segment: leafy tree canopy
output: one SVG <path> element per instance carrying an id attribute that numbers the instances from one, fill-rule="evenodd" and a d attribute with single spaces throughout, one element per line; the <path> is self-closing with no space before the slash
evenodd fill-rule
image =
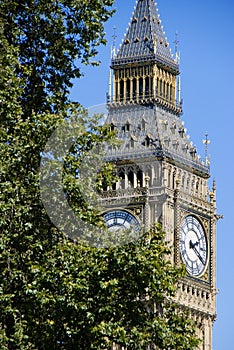
<path id="1" fill-rule="evenodd" d="M 24 91 L 21 97 L 23 102 L 22 108 L 26 115 L 31 115 L 32 110 L 37 113 L 46 111 L 57 112 L 66 106 L 68 95 L 72 84 L 71 80 L 81 76 L 81 64 L 98 63 L 92 59 L 96 56 L 98 45 L 106 43 L 104 28 L 104 24 L 114 11 L 109 8 L 113 5 L 113 0 L 60 0 L 56 1 L 52 0 L 0 0 L 0 17 L 4 25 L 4 34 L 9 44 L 19 47 L 19 54 L 20 68 L 17 69 L 18 75 L 22 77 L 26 80 Z"/>
<path id="2" fill-rule="evenodd" d="M 89 222 L 103 225 L 97 213 L 84 202 L 75 181 L 77 167 L 80 163 L 79 155 L 84 154 L 96 145 L 113 138 L 108 126 L 100 127 L 96 118 L 89 119 L 82 108 L 69 102 L 68 93 L 71 78 L 80 74 L 75 67 L 74 58 L 87 62 L 103 39 L 103 24 L 111 13 L 105 9 L 112 1 L 28 1 L 20 2 L 7 0 L 1 2 L 0 41 L 0 119 L 1 123 L 0 138 L 0 299 L 0 339 L 1 349 L 65 349 L 108 349 L 113 342 L 129 349 L 146 349 L 151 344 L 156 344 L 161 349 L 195 349 L 198 342 L 195 336 L 194 326 L 185 313 L 181 311 L 170 301 L 176 289 L 175 285 L 179 278 L 184 275 L 184 271 L 172 266 L 167 258 L 170 252 L 164 240 L 164 234 L 158 226 L 140 239 L 124 246 L 97 249 L 83 244 L 74 243 L 54 226 L 43 207 L 40 194 L 38 173 L 41 153 L 52 131 L 74 115 L 85 128 L 85 134 L 77 140 L 80 152 L 77 156 L 71 148 L 64 171 L 64 185 L 76 214 Z M 112 180 L 112 169 L 107 168 L 105 174 L 107 182 Z M 66 51 L 57 53 L 58 46 Z M 75 18 L 79 18 L 79 23 L 73 23 Z M 58 44 L 55 38 L 58 34 Z"/>

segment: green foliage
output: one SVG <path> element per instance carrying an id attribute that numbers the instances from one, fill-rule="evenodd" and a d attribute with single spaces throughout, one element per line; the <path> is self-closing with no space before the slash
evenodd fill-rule
<path id="1" fill-rule="evenodd" d="M 4 272 L 7 277 L 2 284 L 3 288 L 10 292 L 3 294 L 1 306 L 1 320 L 7 331 L 11 331 L 13 344 L 22 344 L 22 349 L 26 349 L 29 343 L 29 348 L 44 349 L 104 349 L 109 348 L 112 342 L 125 346 L 129 349 L 147 349 L 148 345 L 153 343 L 158 345 L 160 349 L 195 349 L 197 343 L 192 322 L 188 320 L 187 315 L 179 311 L 170 303 L 165 303 L 165 297 L 169 298 L 174 295 L 176 280 L 183 275 L 183 270 L 173 268 L 169 261 L 164 258 L 171 253 L 164 242 L 164 235 L 161 230 L 154 228 L 151 233 L 154 237 L 153 241 L 146 236 L 136 242 L 118 248 L 100 249 L 79 245 L 61 239 L 49 249 L 39 246 L 39 242 L 31 246 L 31 250 L 22 255 L 20 260 L 24 262 L 23 272 L 19 267 L 20 262 L 15 253 L 9 260 L 11 265 L 6 266 Z M 20 328 L 20 337 L 15 327 Z M 13 325 L 11 330 L 9 323 Z"/>
<path id="2" fill-rule="evenodd" d="M 170 250 L 164 241 L 164 234 L 159 227 L 154 227 L 149 234 L 136 241 L 123 246 L 98 249 L 82 244 L 75 244 L 54 226 L 42 205 L 39 186 L 39 174 L 40 156 L 51 133 L 73 115 L 83 126 L 85 131 L 67 155 L 64 171 L 64 186 L 74 210 L 78 216 L 87 221 L 103 226 L 97 211 L 87 206 L 77 186 L 76 172 L 84 155 L 98 145 L 113 137 L 107 126 L 99 127 L 97 118 L 89 119 L 81 107 L 70 103 L 67 96 L 70 79 L 74 73 L 74 60 L 77 56 L 86 62 L 103 39 L 102 26 L 109 14 L 104 8 L 113 1 L 28 1 L 20 2 L 7 0 L 1 2 L 0 51 L 0 119 L 1 123 L 0 138 L 0 343 L 0 349 L 49 349 L 107 349 L 113 342 L 131 349 L 146 349 L 149 344 L 157 344 L 160 349 L 195 349 L 197 344 L 193 324 L 186 315 L 169 301 L 175 292 L 178 279 L 185 274 L 183 270 L 173 267 L 168 259 Z M 62 59 L 68 58 L 60 72 L 61 61 L 55 49 L 64 42 L 58 34 L 58 45 L 55 38 L 45 39 L 49 29 L 56 28 L 51 32 L 55 37 L 58 26 L 61 30 L 65 22 L 72 32 L 74 26 L 81 26 L 81 39 L 75 46 L 77 51 L 73 54 L 74 46 L 73 37 L 64 43 L 71 46 L 71 51 L 65 44 Z M 108 165 L 102 172 L 106 184 L 111 183 L 114 170 Z M 72 19 L 78 12 L 81 16 L 79 23 L 73 23 Z M 44 42 L 46 53 L 41 57 L 39 53 Z M 33 56 L 36 44 L 39 52 Z M 67 38 L 68 32 L 64 32 L 63 39 Z M 51 78 L 52 86 L 46 85 Z M 61 82 L 57 77 L 61 72 Z M 38 85 L 33 85 L 38 77 Z"/>
<path id="3" fill-rule="evenodd" d="M 106 43 L 104 29 L 104 24 L 112 14 L 113 12 L 109 7 L 113 5 L 113 0 L 85 0 L 81 1 L 73 0 L 60 0 L 56 1 L 52 0 L 23 0 L 0 0 L 0 16 L 4 24 L 4 33 L 9 43 L 19 47 L 19 57 L 21 65 L 17 73 L 26 80 L 26 84 L 22 97 L 24 114 L 30 116 L 32 111 L 39 112 L 59 112 L 66 104 L 69 91 L 72 86 L 71 80 L 81 76 L 81 72 L 80 63 L 87 64 L 96 56 L 98 45 Z M 91 64 L 98 64 L 98 62 L 92 61 Z"/>

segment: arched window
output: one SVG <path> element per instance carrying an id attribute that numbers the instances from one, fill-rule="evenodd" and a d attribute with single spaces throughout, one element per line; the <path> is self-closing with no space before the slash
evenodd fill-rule
<path id="1" fill-rule="evenodd" d="M 166 99 L 169 99 L 170 93 L 169 88 L 170 90 L 169 83 L 167 83 L 166 86 Z"/>
<path id="2" fill-rule="evenodd" d="M 149 77 L 149 93 L 151 97 L 153 94 L 153 81 L 152 77 Z"/>
<path id="3" fill-rule="evenodd" d="M 120 186 L 120 188 L 124 189 L 125 183 L 125 173 L 122 171 L 118 173 L 119 180 Z"/>
<path id="4" fill-rule="evenodd" d="M 130 98 L 130 81 L 128 78 L 126 86 L 126 99 L 129 100 Z"/>
<path id="5" fill-rule="evenodd" d="M 145 82 L 145 95 L 148 96 L 150 95 L 150 82 L 149 77 L 146 77 Z"/>
<path id="6" fill-rule="evenodd" d="M 115 85 L 115 101 L 117 101 L 119 97 L 118 94 L 119 94 L 118 89 L 118 82 L 116 82 Z"/>
<path id="7" fill-rule="evenodd" d="M 160 96 L 164 95 L 163 94 L 162 80 L 160 78 Z"/>
<path id="8" fill-rule="evenodd" d="M 137 94 L 136 87 L 137 86 L 136 82 L 136 78 L 134 78 L 132 83 L 133 85 L 133 97 L 132 95 L 133 99 L 135 99 Z"/>
<path id="9" fill-rule="evenodd" d="M 125 132 L 129 132 L 130 130 L 130 124 L 128 120 L 127 123 L 125 125 Z"/>
<path id="10" fill-rule="evenodd" d="M 172 103 L 173 95 L 173 88 L 171 84 L 170 85 L 169 89 L 170 87 L 170 100 Z"/>
<path id="11" fill-rule="evenodd" d="M 120 100 L 122 101 L 124 97 L 124 82 L 122 79 L 120 82 Z"/>
<path id="12" fill-rule="evenodd" d="M 142 170 L 139 169 L 137 173 L 137 185 L 140 187 L 144 186 L 143 185 L 143 174 Z"/>
<path id="13" fill-rule="evenodd" d="M 139 80 L 139 96 L 142 96 L 143 94 L 143 80 L 142 76 Z"/>
<path id="14" fill-rule="evenodd" d="M 133 187 L 134 185 L 134 175 L 133 171 L 130 171 L 128 174 L 128 183 L 130 187 Z"/>

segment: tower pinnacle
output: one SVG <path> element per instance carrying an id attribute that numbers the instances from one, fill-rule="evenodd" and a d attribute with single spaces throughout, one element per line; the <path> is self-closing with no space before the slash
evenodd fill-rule
<path id="1" fill-rule="evenodd" d="M 162 65 L 170 68 L 178 73 L 179 72 L 178 65 L 171 52 L 165 33 L 161 24 L 160 16 L 157 9 L 155 1 L 149 0 L 138 0 L 123 41 L 117 53 L 116 58 L 112 61 L 112 65 L 116 65 L 131 62 L 141 62 L 145 61 L 158 62 Z"/>

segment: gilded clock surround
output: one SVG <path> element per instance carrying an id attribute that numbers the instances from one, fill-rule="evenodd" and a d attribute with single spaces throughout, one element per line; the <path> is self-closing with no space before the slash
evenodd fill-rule
<path id="1" fill-rule="evenodd" d="M 198 278 L 205 274 L 207 267 L 209 259 L 209 251 L 207 238 L 207 234 L 204 229 L 198 217 L 190 214 L 186 216 L 181 224 L 180 231 L 180 236 L 179 240 L 180 248 L 180 256 L 182 263 L 186 264 L 186 269 L 189 275 Z"/>

